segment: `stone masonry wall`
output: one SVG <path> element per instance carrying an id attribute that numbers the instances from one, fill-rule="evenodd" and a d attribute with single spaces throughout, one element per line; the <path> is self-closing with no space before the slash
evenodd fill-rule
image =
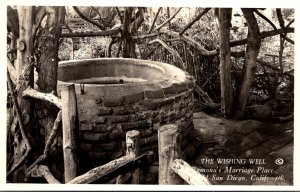
<path id="1" fill-rule="evenodd" d="M 156 154 L 158 149 L 157 142 L 157 130 L 161 125 L 173 123 L 177 124 L 181 133 L 182 141 L 182 147 L 183 151 L 188 142 L 187 136 L 193 127 L 193 98 L 192 89 L 188 87 L 178 87 L 175 86 L 172 93 L 170 88 L 169 93 L 162 91 L 143 91 L 144 95 L 138 94 L 127 96 L 124 102 L 117 100 L 106 100 L 101 97 L 90 97 L 88 100 L 89 95 L 81 95 L 77 93 L 79 119 L 80 123 L 80 127 L 79 144 L 81 164 L 84 171 L 94 167 L 120 157 L 126 153 L 125 138 L 126 132 L 134 129 L 140 131 L 141 135 L 141 153 L 152 149 Z"/>

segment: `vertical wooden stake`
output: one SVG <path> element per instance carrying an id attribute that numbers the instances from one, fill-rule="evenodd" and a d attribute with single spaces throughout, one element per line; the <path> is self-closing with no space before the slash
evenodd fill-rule
<path id="1" fill-rule="evenodd" d="M 158 141 L 159 163 L 159 184 L 180 184 L 182 183 L 182 179 L 171 169 L 171 164 L 174 160 L 179 158 L 180 150 L 180 144 L 179 139 L 178 126 L 174 124 L 169 124 L 163 126 L 159 128 L 158 133 Z"/>
<path id="2" fill-rule="evenodd" d="M 139 156 L 140 152 L 140 132 L 135 130 L 131 130 L 133 131 L 128 131 L 126 134 L 126 144 L 127 150 L 126 155 L 129 156 L 135 157 Z M 132 178 L 131 183 L 134 184 L 138 184 L 140 183 L 140 179 L 141 173 L 140 175 L 140 170 L 141 169 L 137 168 L 132 172 Z"/>
<path id="3" fill-rule="evenodd" d="M 76 177 L 77 173 L 77 157 L 76 152 L 77 146 L 76 140 L 78 136 L 78 128 L 77 105 L 75 87 L 73 83 L 72 85 L 70 85 L 62 86 L 61 90 L 62 108 L 62 116 L 63 138 L 63 142 L 64 164 L 64 171 L 65 183 L 69 182 L 70 181 Z"/>

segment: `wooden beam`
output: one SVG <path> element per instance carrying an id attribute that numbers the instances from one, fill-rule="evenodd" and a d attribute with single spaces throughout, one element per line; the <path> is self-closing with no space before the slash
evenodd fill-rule
<path id="1" fill-rule="evenodd" d="M 182 179 L 171 169 L 171 164 L 175 159 L 179 158 L 180 149 L 179 134 L 178 130 L 178 126 L 174 124 L 169 124 L 163 126 L 159 128 L 158 133 L 158 141 L 159 163 L 159 183 L 160 185 L 169 184 L 180 184 L 182 183 Z"/>
<path id="2" fill-rule="evenodd" d="M 66 183 L 70 181 L 76 177 L 77 173 L 77 156 L 76 152 L 77 148 L 76 138 L 78 137 L 78 128 L 77 105 L 75 89 L 75 88 L 74 84 L 70 84 L 72 85 L 66 85 L 61 87 L 62 108 L 62 112 L 63 142 L 64 165 L 64 171 L 65 181 Z"/>
<path id="3" fill-rule="evenodd" d="M 207 178 L 207 177 L 201 174 L 192 168 L 188 163 L 181 159 L 176 159 L 172 162 L 171 166 L 172 170 L 176 173 L 188 183 L 188 184 L 193 185 L 211 185 L 210 181 Z"/>

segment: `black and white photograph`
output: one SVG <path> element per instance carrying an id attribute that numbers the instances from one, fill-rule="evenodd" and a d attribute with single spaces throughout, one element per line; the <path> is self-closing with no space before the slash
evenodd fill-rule
<path id="1" fill-rule="evenodd" d="M 103 5 L 94 1 L 94 5 L 60 4 L 56 5 L 30 4 L 5 4 L 4 8 L 6 19 L 2 28 L 5 47 L 2 51 L 3 87 L 1 94 L 4 98 L 1 137 L 5 156 L 1 160 L 6 188 L 21 184 L 86 184 L 99 187 L 103 185 L 116 186 L 157 186 L 177 186 L 198 185 L 199 191 L 203 187 L 241 186 L 248 187 L 256 186 L 273 187 L 292 187 L 297 185 L 295 163 L 295 105 L 295 7 L 265 7 L 258 4 L 254 6 L 201 6 L 200 2 L 192 6 L 173 5 L 153 6 L 139 4 Z M 48 189 L 47 185 L 43 185 L 42 190 Z"/>

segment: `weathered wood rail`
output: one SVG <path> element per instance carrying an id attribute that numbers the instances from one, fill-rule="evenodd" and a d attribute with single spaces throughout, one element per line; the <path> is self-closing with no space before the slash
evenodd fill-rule
<path id="1" fill-rule="evenodd" d="M 180 135 L 178 131 L 178 126 L 174 124 L 168 124 L 170 125 L 165 125 L 159 128 L 158 137 L 159 161 L 159 184 L 181 184 L 183 183 L 182 179 L 187 183 L 191 185 L 211 185 L 210 181 L 203 175 L 198 172 L 194 169 L 186 162 L 180 158 L 181 154 L 180 143 L 181 143 L 180 139 Z"/>

